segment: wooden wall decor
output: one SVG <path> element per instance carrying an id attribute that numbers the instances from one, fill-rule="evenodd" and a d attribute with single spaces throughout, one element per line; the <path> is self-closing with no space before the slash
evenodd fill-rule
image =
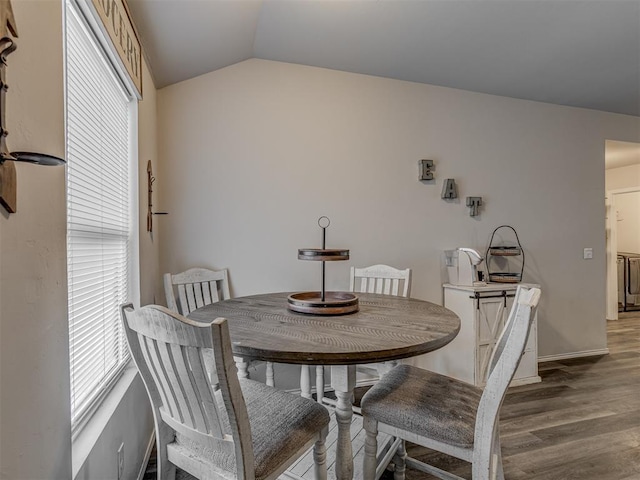
<path id="1" fill-rule="evenodd" d="M 142 62 L 141 45 L 127 5 L 126 0 L 91 0 L 86 6 L 93 6 L 88 11 L 99 21 L 113 46 L 113 50 L 135 86 L 139 99 L 142 99 Z"/>
<path id="2" fill-rule="evenodd" d="M 0 165 L 0 204 L 10 213 L 15 213 L 17 207 L 16 203 L 17 195 L 17 186 L 16 171 L 14 163 L 10 161 L 11 162 L 6 162 Z"/>
<path id="3" fill-rule="evenodd" d="M 153 175 L 152 170 L 152 165 L 151 160 L 148 160 L 147 167 L 148 193 L 148 203 L 147 226 L 147 232 L 153 232 L 153 215 L 167 215 L 169 212 L 153 212 L 152 209 L 153 204 L 152 199 L 152 195 L 153 191 L 152 186 L 156 179 Z"/>
<path id="4" fill-rule="evenodd" d="M 6 94 L 8 87 L 6 81 L 7 56 L 16 50 L 17 46 L 9 34 L 17 38 L 17 29 L 10 0 L 0 0 L 0 49 L 0 204 L 10 213 L 15 213 L 17 206 L 17 180 L 14 162 L 18 161 L 41 165 L 60 165 L 66 163 L 63 159 L 50 155 L 33 152 L 9 152 L 6 139 L 8 132 L 5 124 L 6 118 L 5 114 L 6 108 Z"/>
<path id="5" fill-rule="evenodd" d="M 0 35 L 3 35 L 0 39 L 0 204 L 10 213 L 15 213 L 16 209 L 17 190 L 16 181 L 16 170 L 13 161 L 6 162 L 6 160 L 15 160 L 8 152 L 6 142 L 6 137 L 8 133 L 5 126 L 5 115 L 6 103 L 5 98 L 7 90 L 6 79 L 6 57 L 16 49 L 16 45 L 8 35 L 18 36 L 15 20 L 10 0 L 0 0 Z"/>

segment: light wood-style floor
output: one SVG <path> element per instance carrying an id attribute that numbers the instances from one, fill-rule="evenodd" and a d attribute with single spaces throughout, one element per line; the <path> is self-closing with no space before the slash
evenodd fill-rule
<path id="1" fill-rule="evenodd" d="M 620 320 L 607 323 L 609 355 L 543 363 L 539 367 L 542 383 L 510 388 L 501 411 L 502 450 L 506 480 L 640 480 L 640 312 L 620 313 Z M 449 458 L 415 445 L 407 445 L 409 455 L 440 467 L 466 478 L 471 476 L 470 466 L 464 462 Z M 407 468 L 407 480 L 430 480 L 435 477 Z M 144 479 L 155 479 L 153 458 Z M 386 472 L 382 480 L 392 480 L 392 472 Z M 192 477 L 179 474 L 180 479 Z"/>

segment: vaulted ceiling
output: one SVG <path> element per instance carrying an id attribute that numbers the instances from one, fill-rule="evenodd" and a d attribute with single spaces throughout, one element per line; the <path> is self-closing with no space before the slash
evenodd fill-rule
<path id="1" fill-rule="evenodd" d="M 127 0 L 148 58 L 156 86 L 160 88 L 251 58 L 266 59 L 399 79 L 504 96 L 640 116 L 640 0 Z"/>

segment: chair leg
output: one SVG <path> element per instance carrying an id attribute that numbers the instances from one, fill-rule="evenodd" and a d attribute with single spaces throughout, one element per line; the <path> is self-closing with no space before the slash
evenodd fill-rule
<path id="1" fill-rule="evenodd" d="M 364 417 L 363 425 L 366 433 L 364 449 L 363 468 L 363 480 L 376 480 L 377 458 L 377 435 L 378 431 L 377 428 L 378 422 L 370 417 Z"/>
<path id="2" fill-rule="evenodd" d="M 266 385 L 273 387 L 274 387 L 275 383 L 274 382 L 274 364 L 271 362 L 267 362 L 266 365 Z"/>
<path id="3" fill-rule="evenodd" d="M 492 452 L 493 457 L 492 459 L 493 463 L 493 467 L 492 469 L 493 473 L 493 477 L 497 480 L 504 480 L 504 474 L 502 462 L 500 437 L 498 432 L 494 435 L 493 454 Z"/>
<path id="4" fill-rule="evenodd" d="M 314 480 L 327 480 L 326 448 L 325 441 L 326 437 L 328 433 L 328 427 L 325 427 L 320 434 L 318 439 L 314 445 L 314 450 L 313 454 L 314 460 Z"/>
<path id="5" fill-rule="evenodd" d="M 316 371 L 316 397 L 318 402 L 322 404 L 322 399 L 324 396 L 324 369 L 322 365 L 318 365 L 315 367 Z"/>
<path id="6" fill-rule="evenodd" d="M 393 461 L 395 465 L 394 472 L 394 480 L 405 480 L 406 460 L 407 455 L 406 451 L 405 442 L 403 439 L 399 445 L 396 454 L 393 458 Z"/>
<path id="7" fill-rule="evenodd" d="M 167 444 L 174 440 L 175 432 L 162 422 L 156 424 L 156 432 L 157 468 L 157 476 L 158 480 L 175 480 L 176 474 L 176 467 L 168 459 L 167 448 Z"/>
<path id="8" fill-rule="evenodd" d="M 490 437 L 480 441 L 475 441 L 472 464 L 472 480 L 504 480 L 504 476 L 502 464 L 499 432 L 497 424 Z"/>

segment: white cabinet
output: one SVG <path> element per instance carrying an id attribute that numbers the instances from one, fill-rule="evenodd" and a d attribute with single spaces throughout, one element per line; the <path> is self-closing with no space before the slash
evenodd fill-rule
<path id="1" fill-rule="evenodd" d="M 461 320 L 461 329 L 456 338 L 443 348 L 414 359 L 412 363 L 416 366 L 459 379 L 481 387 L 485 384 L 489 359 L 493 349 L 511 309 L 517 284 L 510 285 L 490 283 L 484 286 L 472 287 L 444 284 L 444 306 L 457 314 Z M 524 353 L 511 385 L 521 385 L 541 381 L 537 369 L 537 317 L 533 319 L 529 337 Z"/>

